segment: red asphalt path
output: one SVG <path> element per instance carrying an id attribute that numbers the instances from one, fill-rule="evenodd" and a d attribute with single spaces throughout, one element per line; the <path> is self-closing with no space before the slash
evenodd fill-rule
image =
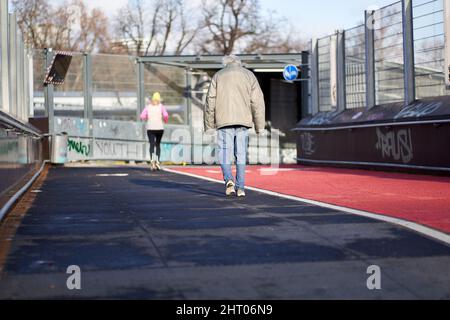
<path id="1" fill-rule="evenodd" d="M 293 166 L 282 166 L 279 170 L 258 166 L 248 166 L 247 171 L 246 182 L 248 186 L 302 198 L 393 217 L 417 223 L 450 234 L 450 177 L 444 177 L 358 170 Z M 192 174 L 219 180 L 223 178 L 219 167 L 176 167 L 171 170 Z"/>

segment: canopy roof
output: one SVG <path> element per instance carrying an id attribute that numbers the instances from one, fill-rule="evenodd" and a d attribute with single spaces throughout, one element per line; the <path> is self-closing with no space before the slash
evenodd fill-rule
<path id="1" fill-rule="evenodd" d="M 189 68 L 194 69 L 200 69 L 204 70 L 211 69 L 220 69 L 223 67 L 222 62 L 223 55 L 186 55 L 182 56 L 143 56 L 137 58 L 138 62 L 162 64 Z M 235 55 L 240 58 L 244 66 L 250 69 L 283 69 L 286 65 L 291 64 L 298 66 L 302 66 L 302 56 L 310 53 L 307 52 L 303 52 L 296 54 L 251 54 Z"/>

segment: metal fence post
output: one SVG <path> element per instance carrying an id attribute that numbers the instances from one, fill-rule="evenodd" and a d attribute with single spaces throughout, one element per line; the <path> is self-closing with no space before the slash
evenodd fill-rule
<path id="1" fill-rule="evenodd" d="M 187 118 L 189 128 L 191 145 L 190 160 L 192 164 L 194 161 L 194 151 L 195 147 L 194 134 L 193 120 L 192 109 L 192 71 L 190 68 L 186 68 L 186 94 L 187 112 L 188 120 Z"/>
<path id="2" fill-rule="evenodd" d="M 137 114 L 136 114 L 138 121 L 140 116 L 145 107 L 145 87 L 144 68 L 144 64 L 138 57 L 137 62 L 137 71 L 138 91 L 138 92 Z"/>
<path id="3" fill-rule="evenodd" d="M 444 21 L 445 43 L 445 64 L 444 69 L 445 67 L 444 73 L 445 75 L 447 88 L 450 89 L 450 0 L 444 0 Z"/>
<path id="4" fill-rule="evenodd" d="M 25 79 L 24 74 L 24 59 L 25 61 L 24 52 L 24 48 L 22 38 L 22 36 L 19 32 L 17 39 L 17 54 L 18 58 L 17 65 L 18 74 L 17 79 L 17 103 L 18 105 L 17 110 L 17 115 L 19 119 L 25 120 L 25 112 L 24 103 L 25 99 L 24 80 Z"/>
<path id="5" fill-rule="evenodd" d="M 415 80 L 414 57 L 414 42 L 413 19 L 413 7 L 412 0 L 402 0 L 402 11 L 403 17 L 402 21 L 403 27 L 403 40 L 404 62 L 404 84 L 405 106 L 415 101 L 416 97 L 415 92 Z"/>
<path id="6" fill-rule="evenodd" d="M 11 13 L 9 16 L 9 56 L 10 80 L 10 93 L 11 91 L 10 100 L 10 106 L 9 111 L 12 116 L 17 116 L 18 112 L 18 89 L 17 85 L 18 81 L 18 74 L 17 39 L 17 18 L 15 13 Z"/>
<path id="7" fill-rule="evenodd" d="M 136 117 L 137 121 L 140 121 L 140 115 L 144 109 L 145 107 L 145 80 L 144 73 L 145 71 L 144 66 L 145 68 L 144 62 L 141 61 L 140 58 L 136 58 L 137 74 L 138 96 L 137 104 Z M 142 149 L 142 154 L 143 160 L 145 157 L 147 148 L 147 144 L 143 142 Z M 146 128 L 143 124 L 142 129 L 142 136 L 145 137 L 146 132 Z"/>
<path id="8" fill-rule="evenodd" d="M 91 55 L 88 53 L 84 53 L 83 58 L 83 64 L 84 86 L 84 118 L 86 119 L 90 119 L 90 121 L 93 117 L 92 98 L 92 75 L 91 70 L 92 62 Z"/>
<path id="9" fill-rule="evenodd" d="M 21 44 L 22 64 L 21 69 L 22 67 L 22 97 L 23 95 L 22 102 L 22 116 L 25 121 L 28 121 L 28 114 L 27 110 L 28 102 L 28 66 L 27 54 L 24 41 L 22 38 Z"/>
<path id="10" fill-rule="evenodd" d="M 302 104 L 301 113 L 301 119 L 306 117 L 311 113 L 310 104 L 309 106 L 310 100 L 310 74 L 309 76 L 310 70 L 310 59 L 309 57 L 310 53 L 306 51 L 302 51 L 302 62 L 301 79 L 303 80 L 301 83 L 301 106 Z"/>
<path id="11" fill-rule="evenodd" d="M 342 111 L 346 109 L 346 69 L 345 46 L 345 31 L 342 30 L 337 32 L 337 74 L 337 109 Z"/>
<path id="12" fill-rule="evenodd" d="M 8 20 L 9 16 L 8 11 L 8 0 L 0 0 L 0 49 L 1 71 L 1 104 L 0 108 L 5 112 L 9 112 L 10 104 L 10 93 L 9 60 L 8 31 Z"/>
<path id="13" fill-rule="evenodd" d="M 90 156 L 93 157 L 94 149 L 94 136 L 93 138 L 94 133 L 93 126 L 94 126 L 93 119 L 94 118 L 93 111 L 93 106 L 92 83 L 92 56 L 88 53 L 84 53 L 83 58 L 83 64 L 84 86 L 83 90 L 84 92 L 84 112 L 83 116 L 88 122 L 88 131 L 90 151 Z"/>
<path id="14" fill-rule="evenodd" d="M 312 114 L 314 115 L 319 112 L 319 68 L 318 63 L 319 59 L 318 52 L 318 39 L 313 39 L 311 43 L 311 61 L 310 65 L 311 81 L 311 100 Z"/>
<path id="15" fill-rule="evenodd" d="M 29 49 L 27 56 L 28 62 L 28 80 L 27 78 L 28 86 L 28 95 L 29 99 L 28 104 L 28 116 L 33 118 L 34 114 L 34 66 L 33 53 L 32 49 Z"/>
<path id="16" fill-rule="evenodd" d="M 53 84 L 49 84 L 44 87 L 45 107 L 45 114 L 48 118 L 49 124 L 49 134 L 53 134 L 54 132 L 54 86 Z M 45 60 L 46 60 L 44 73 L 45 71 L 45 74 L 47 70 L 50 66 L 53 60 L 53 55 L 54 57 L 53 50 L 50 48 L 47 49 L 45 49 Z"/>
<path id="17" fill-rule="evenodd" d="M 375 75 L 375 60 L 374 37 L 375 11 L 365 11 L 365 62 L 366 94 L 366 107 L 369 109 L 376 105 L 376 98 Z"/>
<path id="18" fill-rule="evenodd" d="M 24 41 L 23 43 L 23 96 L 24 94 L 23 103 L 23 111 L 24 117 L 27 121 L 29 117 L 29 108 L 28 110 L 30 96 L 29 93 L 30 93 L 29 86 L 29 60 L 27 47 L 26 47 Z"/>
<path id="19" fill-rule="evenodd" d="M 329 57 L 330 65 L 329 63 L 330 69 L 330 90 L 329 92 L 331 109 L 338 110 L 338 91 L 337 87 L 338 79 L 337 68 L 338 70 L 337 51 L 338 53 L 337 44 L 337 33 L 330 36 Z"/>

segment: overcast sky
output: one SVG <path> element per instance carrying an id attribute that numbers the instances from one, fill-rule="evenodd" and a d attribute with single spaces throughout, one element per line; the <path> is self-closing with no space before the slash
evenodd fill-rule
<path id="1" fill-rule="evenodd" d="M 301 32 L 303 38 L 317 37 L 329 34 L 338 29 L 354 27 L 363 20 L 363 11 L 369 7 L 378 6 L 383 6 L 395 2 L 395 0 L 259 0 L 264 13 L 269 10 L 275 11 L 281 16 L 285 17 L 294 24 L 297 29 Z M 104 10 L 110 17 L 114 17 L 118 9 L 126 4 L 128 0 L 86 0 L 85 2 L 92 7 L 98 7 Z M 195 2 L 201 2 L 201 0 L 188 0 L 189 5 Z M 52 3 L 63 0 L 51 0 Z"/>

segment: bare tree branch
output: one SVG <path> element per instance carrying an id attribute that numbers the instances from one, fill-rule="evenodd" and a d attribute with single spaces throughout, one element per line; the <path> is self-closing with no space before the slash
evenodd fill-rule
<path id="1" fill-rule="evenodd" d="M 108 21 L 105 15 L 100 10 L 96 9 L 89 11 L 82 0 L 65 1 L 55 8 L 50 4 L 48 0 L 13 0 L 13 5 L 18 15 L 18 23 L 27 44 L 35 48 L 41 48 L 50 47 L 61 50 L 82 51 L 92 51 L 104 49 L 109 41 L 108 30 Z"/>

